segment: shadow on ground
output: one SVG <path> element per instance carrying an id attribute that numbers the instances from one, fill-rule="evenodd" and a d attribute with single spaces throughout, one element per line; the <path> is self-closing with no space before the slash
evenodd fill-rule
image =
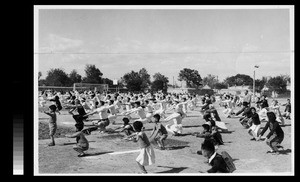
<path id="1" fill-rule="evenodd" d="M 107 151 L 105 152 L 98 152 L 90 153 L 86 153 L 85 157 L 86 156 L 94 156 L 101 155 L 109 153 L 112 153 L 114 151 Z"/>
<path id="2" fill-rule="evenodd" d="M 182 149 L 190 146 L 186 145 L 184 146 L 168 146 L 166 147 L 168 151 L 169 150 L 175 150 Z"/>
<path id="3" fill-rule="evenodd" d="M 170 168 L 170 169 L 164 171 L 158 172 L 156 173 L 178 173 L 188 168 L 186 167 L 176 167 L 162 166 L 158 166 L 156 167 Z"/>
<path id="4" fill-rule="evenodd" d="M 280 154 L 288 155 L 286 154 L 291 153 L 291 149 L 287 149 L 279 151 Z"/>

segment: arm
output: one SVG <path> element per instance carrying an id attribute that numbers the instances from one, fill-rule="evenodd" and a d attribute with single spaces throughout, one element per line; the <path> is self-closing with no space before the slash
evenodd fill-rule
<path id="1" fill-rule="evenodd" d="M 95 114 L 97 111 L 96 109 L 95 111 L 93 111 L 83 116 L 84 117 Z"/>
<path id="2" fill-rule="evenodd" d="M 80 136 L 81 132 L 80 130 L 79 132 L 77 132 L 73 134 L 66 134 L 65 136 L 69 138 L 74 138 Z"/>
<path id="3" fill-rule="evenodd" d="M 269 126 L 269 122 L 267 122 L 265 126 L 261 132 L 259 136 L 259 138 L 264 135 L 265 131 L 267 130 Z"/>
<path id="4" fill-rule="evenodd" d="M 272 134 L 276 131 L 277 127 L 279 127 L 278 121 L 277 123 L 276 121 L 273 125 L 273 128 L 272 129 L 266 137 L 268 140 Z"/>

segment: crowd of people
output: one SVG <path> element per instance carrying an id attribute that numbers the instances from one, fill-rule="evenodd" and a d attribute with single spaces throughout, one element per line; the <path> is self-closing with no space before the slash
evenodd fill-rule
<path id="1" fill-rule="evenodd" d="M 145 166 L 150 165 L 155 163 L 155 154 L 152 145 L 156 144 L 160 150 L 166 150 L 165 141 L 169 135 L 178 136 L 183 135 L 183 131 L 184 119 L 188 117 L 190 111 L 199 111 L 199 122 L 203 121 L 202 131 L 193 133 L 194 136 L 204 138 L 201 148 L 197 153 L 207 158 L 209 164 L 213 167 L 206 172 L 232 172 L 234 167 L 232 160 L 225 160 L 223 155 L 217 153 L 218 145 L 224 145 L 222 137 L 222 132 L 228 132 L 228 128 L 221 118 L 215 106 L 219 105 L 220 107 L 224 108 L 221 114 L 226 118 L 234 119 L 239 118 L 242 127 L 246 129 L 250 136 L 252 141 L 261 141 L 263 136 L 267 129 L 271 130 L 265 138 L 266 143 L 271 149 L 269 153 L 276 154 L 280 154 L 281 143 L 284 137 L 284 133 L 280 126 L 285 124 L 285 119 L 291 119 L 291 106 L 290 99 L 287 99 L 287 103 L 280 105 L 277 100 L 273 100 L 269 106 L 268 102 L 268 98 L 264 95 L 255 98 L 246 91 L 241 95 L 236 95 L 228 93 L 220 95 L 210 95 L 206 94 L 202 96 L 196 94 L 184 93 L 179 94 L 158 92 L 152 93 L 102 93 L 95 91 L 79 91 L 75 90 L 64 93 L 53 91 L 41 91 L 39 94 L 39 104 L 41 108 L 45 108 L 47 103 L 51 102 L 48 111 L 42 111 L 49 116 L 49 126 L 51 142 L 49 146 L 55 146 L 54 136 L 57 126 L 57 117 L 56 113 L 60 114 L 63 108 L 71 115 L 75 122 L 75 133 L 65 137 L 76 138 L 76 145 L 73 149 L 79 153 L 78 157 L 85 157 L 85 152 L 89 147 L 88 141 L 85 136 L 97 131 L 100 133 L 113 132 L 107 128 L 110 125 L 115 125 L 117 121 L 120 117 L 123 124 L 112 131 L 125 133 L 124 139 L 137 142 L 141 150 L 139 155 L 136 160 L 137 164 L 141 170 L 141 173 L 147 173 Z M 149 137 L 144 133 L 144 125 L 147 123 L 153 123 L 153 129 Z M 92 126 L 85 126 L 86 121 L 92 121 Z M 98 114 L 98 118 L 90 118 L 93 114 Z M 281 106 L 285 107 L 284 112 L 281 114 Z M 172 125 L 168 121 L 173 121 Z M 267 123 L 262 127 L 262 123 Z"/>

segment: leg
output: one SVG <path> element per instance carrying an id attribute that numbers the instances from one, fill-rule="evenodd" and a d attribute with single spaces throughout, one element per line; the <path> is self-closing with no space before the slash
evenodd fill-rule
<path id="1" fill-rule="evenodd" d="M 55 145 L 54 136 L 52 135 L 50 135 L 51 143 L 48 144 L 48 146 L 54 146 Z"/>
<path id="2" fill-rule="evenodd" d="M 240 109 L 242 110 L 240 110 L 236 113 L 236 117 L 237 116 L 242 113 L 245 109 L 247 107 L 244 106 Z"/>
<path id="3" fill-rule="evenodd" d="M 78 157 L 81 157 L 85 155 L 84 151 L 81 147 L 77 146 L 74 146 L 73 148 L 75 151 L 79 153 Z"/>
<path id="4" fill-rule="evenodd" d="M 144 166 L 142 165 L 138 162 L 137 163 L 142 173 L 145 173 L 143 174 L 147 173 L 147 172 Z"/>

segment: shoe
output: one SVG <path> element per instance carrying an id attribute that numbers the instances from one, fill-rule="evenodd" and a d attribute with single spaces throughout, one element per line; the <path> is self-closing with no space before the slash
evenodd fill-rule
<path id="1" fill-rule="evenodd" d="M 257 140 L 255 138 L 251 138 L 253 139 L 249 139 L 252 141 Z"/>
<path id="2" fill-rule="evenodd" d="M 198 155 L 202 155 L 202 151 L 198 151 L 196 152 Z"/>
<path id="3" fill-rule="evenodd" d="M 265 153 L 274 153 L 276 151 L 268 151 Z"/>
<path id="4" fill-rule="evenodd" d="M 83 157 L 87 154 L 81 153 L 83 154 L 79 154 L 78 157 Z"/>
<path id="5" fill-rule="evenodd" d="M 55 143 L 49 143 L 48 146 L 55 146 Z"/>

